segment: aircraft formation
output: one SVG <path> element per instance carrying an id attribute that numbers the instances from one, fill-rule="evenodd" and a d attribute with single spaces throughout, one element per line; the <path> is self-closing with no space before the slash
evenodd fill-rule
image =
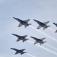
<path id="1" fill-rule="evenodd" d="M 25 28 L 31 25 L 30 22 L 29 24 L 30 19 L 26 20 L 22 20 L 18 18 L 14 17 L 12 18 L 19 22 L 18 28 L 19 27 L 24 26 Z M 50 21 L 44 22 L 43 22 L 33 19 L 38 25 L 36 29 L 44 28 L 42 29 L 44 30 L 46 29 L 51 26 L 47 25 L 49 22 Z M 11 34 L 17 38 L 16 42 L 23 41 L 21 42 L 25 42 L 29 40 L 28 38 L 27 40 L 28 35 L 23 35 L 13 34 Z M 41 39 L 37 37 L 31 36 L 29 37 L 34 40 L 35 40 L 34 45 L 39 43 L 41 45 L 45 43 L 47 42 L 43 40 L 47 39 L 45 38 L 41 38 Z M 27 49 L 22 49 L 10 48 L 11 49 L 15 51 L 16 51 L 15 55 L 20 53 L 22 56 L 24 53 L 28 53 L 27 52 L 23 52 Z M 56 27 L 57 27 L 57 23 L 53 23 Z M 56 33 L 57 31 L 57 30 L 55 31 Z"/>

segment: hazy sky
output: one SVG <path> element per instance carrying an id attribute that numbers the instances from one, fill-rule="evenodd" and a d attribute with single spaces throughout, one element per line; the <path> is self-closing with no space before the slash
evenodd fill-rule
<path id="1" fill-rule="evenodd" d="M 56 53 L 57 55 L 57 34 L 55 33 L 54 33 L 57 28 L 51 23 L 56 22 L 57 22 L 57 0 L 0 0 L 0 57 L 35 57 L 33 56 L 38 57 L 57 57 Z M 21 41 L 17 43 L 16 42 L 16 37 L 15 37 L 10 34 L 15 33 L 21 35 L 26 35 L 27 33 L 28 37 L 26 37 L 30 39 L 29 41 L 33 41 L 34 42 L 30 37 L 30 36 L 34 36 L 40 38 L 46 37 L 46 41 L 47 41 L 44 45 L 40 46 L 36 45 L 35 47 L 33 44 L 34 43 L 29 43 L 27 40 L 27 42 L 24 43 Z M 28 23 L 32 23 L 32 25 L 26 28 L 23 26 L 19 28 L 16 26 L 18 26 L 18 22 L 11 17 L 17 17 L 23 20 L 24 18 L 24 20 L 29 19 L 30 19 L 32 20 Z M 36 19 L 43 22 L 49 21 L 51 22 L 47 25 L 50 25 L 50 28 L 47 28 L 47 29 L 43 31 L 43 29 L 41 29 L 37 30 L 36 27 L 38 26 L 37 23 L 34 22 L 33 19 Z M 25 54 L 22 56 L 18 54 L 19 55 L 13 55 L 14 53 L 14 51 L 9 48 L 16 48 L 20 49 L 24 48 L 26 49 L 25 51 L 29 53 Z M 33 28 L 30 27 L 33 26 Z"/>

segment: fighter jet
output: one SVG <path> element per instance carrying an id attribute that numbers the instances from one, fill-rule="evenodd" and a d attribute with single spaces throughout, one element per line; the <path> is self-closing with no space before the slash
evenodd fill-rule
<path id="1" fill-rule="evenodd" d="M 38 23 L 40 25 L 36 28 L 39 29 L 40 29 L 42 26 L 44 30 L 45 29 L 49 27 L 47 24 L 50 22 L 48 21 L 44 23 L 34 19 L 34 21 Z"/>
<path id="2" fill-rule="evenodd" d="M 17 37 L 17 42 L 21 40 L 24 42 L 28 40 L 27 38 L 26 40 L 27 35 L 22 36 L 15 34 L 11 34 Z"/>
<path id="3" fill-rule="evenodd" d="M 22 20 L 18 18 L 12 17 L 19 22 L 21 23 L 17 26 L 20 27 L 23 25 L 25 26 L 25 28 L 30 25 L 32 25 L 27 23 L 31 20 L 30 19 L 26 20 Z"/>
<path id="4" fill-rule="evenodd" d="M 14 48 L 9 48 L 11 49 L 15 51 L 16 51 L 15 54 L 15 55 L 19 53 L 22 55 L 27 52 L 24 52 L 25 49 L 19 49 L 21 50 Z"/>
<path id="5" fill-rule="evenodd" d="M 57 23 L 53 23 L 56 27 L 57 27 Z"/>
<path id="6" fill-rule="evenodd" d="M 38 43 L 40 44 L 40 45 L 45 43 L 47 41 L 42 41 L 46 38 L 39 39 L 35 37 L 30 36 L 32 37 L 30 38 L 33 38 L 35 41 L 34 45 Z"/>

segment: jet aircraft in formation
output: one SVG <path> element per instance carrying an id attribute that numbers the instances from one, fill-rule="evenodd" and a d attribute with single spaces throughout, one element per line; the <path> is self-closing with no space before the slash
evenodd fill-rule
<path id="1" fill-rule="evenodd" d="M 38 25 L 37 29 L 40 29 L 42 26 L 44 30 L 45 29 L 49 27 L 47 24 L 50 22 L 48 21 L 44 23 L 34 19 L 35 23 L 36 21 L 39 26 Z"/>
<path id="2" fill-rule="evenodd" d="M 27 23 L 31 20 L 30 19 L 26 20 L 22 20 L 18 18 L 12 17 L 19 22 L 21 23 L 17 26 L 20 27 L 23 25 L 25 26 L 25 28 L 30 25 L 32 24 Z M 51 26 L 46 25 L 50 22 L 48 21 L 44 23 L 40 21 L 33 19 L 35 22 L 38 22 L 36 23 L 40 25 L 36 28 L 39 29 L 40 29 L 42 26 L 44 30 L 45 29 Z"/>
<path id="3" fill-rule="evenodd" d="M 22 55 L 25 53 L 27 53 L 23 51 L 27 49 L 19 49 L 21 50 L 14 48 L 9 48 L 11 49 L 15 51 L 16 51 L 15 54 L 15 55 L 19 53 Z"/>
<path id="4" fill-rule="evenodd" d="M 40 45 L 45 43 L 47 41 L 43 41 L 45 38 L 40 39 L 35 37 L 30 36 L 32 37 L 30 38 L 33 38 L 35 40 L 34 45 L 38 43 L 40 44 Z"/>
<path id="5" fill-rule="evenodd" d="M 20 23 L 18 26 L 19 27 L 21 27 L 23 24 L 25 27 L 25 28 L 30 25 L 32 24 L 27 23 L 31 20 L 30 19 L 26 20 L 22 20 L 18 18 L 12 17 Z M 36 23 L 37 22 L 38 25 L 40 25 L 36 28 L 39 29 L 42 27 L 44 29 L 45 29 L 51 26 L 47 25 L 49 22 L 49 21 L 43 23 L 43 22 L 33 19 Z M 45 43 L 47 41 L 43 41 L 47 38 L 41 38 L 41 39 L 31 36 L 31 38 L 35 40 L 34 45 L 39 43 L 41 45 Z M 11 34 L 17 37 L 17 42 L 21 40 L 24 42 L 28 40 L 26 37 L 29 35 L 26 35 L 22 36 L 15 34 Z M 24 52 L 25 49 L 21 49 L 21 50 L 15 48 L 11 48 L 11 49 L 16 51 L 15 55 L 16 54 L 20 53 L 22 55 L 27 52 Z M 52 23 L 56 26 L 57 28 L 57 24 L 56 23 Z M 56 31 L 57 33 L 57 30 Z"/>
<path id="6" fill-rule="evenodd" d="M 21 40 L 24 42 L 28 40 L 27 38 L 26 40 L 27 35 L 22 36 L 15 34 L 11 34 L 17 37 L 17 42 Z"/>
<path id="7" fill-rule="evenodd" d="M 21 27 L 23 24 L 25 27 L 25 28 L 30 25 L 32 24 L 28 24 L 28 23 L 30 19 L 26 20 L 22 20 L 18 18 L 12 17 L 20 23 L 18 26 L 19 27 Z"/>

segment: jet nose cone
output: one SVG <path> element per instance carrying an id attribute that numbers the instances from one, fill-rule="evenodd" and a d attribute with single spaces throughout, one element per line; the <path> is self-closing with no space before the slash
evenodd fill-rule
<path id="1" fill-rule="evenodd" d="M 12 49 L 11 47 L 10 49 Z"/>
<path id="2" fill-rule="evenodd" d="M 12 34 L 10 35 L 14 35 L 16 34 Z"/>

